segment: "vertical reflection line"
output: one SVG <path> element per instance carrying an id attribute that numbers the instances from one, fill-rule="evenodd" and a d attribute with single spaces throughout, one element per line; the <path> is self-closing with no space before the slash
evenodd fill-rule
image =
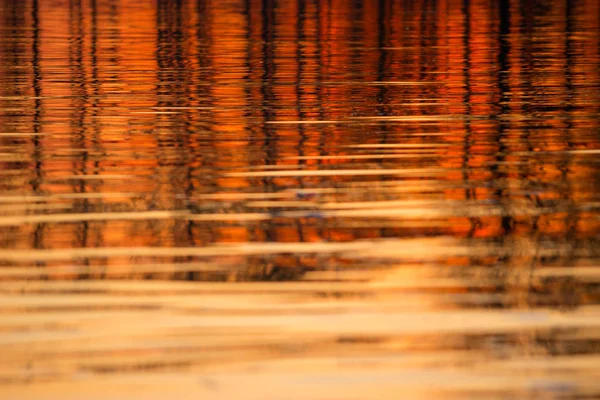
<path id="1" fill-rule="evenodd" d="M 297 36 L 296 59 L 297 66 L 296 81 L 296 107 L 299 120 L 305 120 L 305 114 L 302 106 L 302 102 L 304 93 L 303 88 L 304 57 L 302 44 L 305 39 L 305 12 L 306 14 L 305 0 L 298 0 L 297 7 Z M 298 156 L 301 157 L 298 162 L 300 167 L 307 163 L 302 158 L 304 155 L 304 145 L 306 141 L 305 129 L 304 124 L 297 124 L 299 137 L 298 148 Z M 304 237 L 302 228 L 301 219 L 296 219 L 296 229 L 300 243 L 304 241 Z M 297 183 L 300 188 L 304 188 L 304 179 L 299 176 Z M 297 258 L 298 263 L 301 258 Z"/>
<path id="2" fill-rule="evenodd" d="M 470 39 L 471 41 L 471 19 L 470 0 L 464 0 L 463 5 L 463 12 L 465 20 L 463 40 L 465 66 L 463 71 L 465 83 L 463 102 L 466 108 L 465 130 L 463 164 L 462 168 L 463 180 L 465 187 L 465 200 L 470 201 L 474 196 L 474 190 L 470 187 L 469 170 L 472 133 L 471 120 L 472 116 L 471 93 L 471 83 L 470 78 L 472 73 L 471 68 Z M 471 226 L 467 235 L 469 237 L 473 236 L 478 226 L 478 222 L 476 218 L 470 218 Z"/>
<path id="3" fill-rule="evenodd" d="M 317 55 L 315 56 L 316 68 L 315 86 L 319 120 L 325 120 L 325 111 L 323 106 L 324 90 L 322 83 L 323 79 L 323 46 L 322 11 L 321 0 L 315 0 L 316 39 L 316 45 Z M 323 219 L 320 219 L 317 224 L 317 236 L 323 240 L 325 239 L 325 229 Z M 316 130 L 320 139 L 325 138 L 325 132 L 326 130 L 322 124 L 318 124 Z M 323 155 L 321 150 L 317 149 L 318 155 Z M 319 159 L 316 164 L 321 164 L 323 160 Z"/>
<path id="4" fill-rule="evenodd" d="M 84 41 L 85 33 L 83 11 L 83 6 L 81 0 L 71 0 L 69 3 L 69 31 L 70 43 L 69 50 L 70 54 L 69 63 L 69 68 L 71 75 L 71 85 L 73 92 L 73 116 L 71 123 L 76 144 L 81 151 L 80 170 L 80 174 L 83 176 L 87 175 L 87 164 L 88 158 L 86 146 L 86 133 L 85 122 L 88 96 L 87 95 L 85 70 L 84 61 Z M 87 247 L 88 237 L 88 221 L 82 221 L 80 224 L 81 230 L 78 232 L 79 246 L 83 248 Z M 87 179 L 80 179 L 78 185 L 76 180 L 73 185 L 73 192 L 86 193 Z M 82 208 L 81 212 L 88 212 L 89 204 L 89 200 L 85 198 L 81 200 Z M 86 279 L 90 277 L 87 271 L 78 275 L 78 279 Z M 89 260 L 84 258 L 83 264 L 89 267 Z"/>
<path id="5" fill-rule="evenodd" d="M 163 93 L 167 82 L 163 76 L 168 67 L 166 60 L 168 59 L 167 30 L 164 26 L 167 13 L 171 5 L 169 0 L 158 1 L 156 15 L 156 33 L 157 31 L 155 58 L 157 67 L 156 72 L 156 82 L 155 86 L 156 106 L 161 110 L 165 105 L 165 101 Z M 161 138 L 162 133 L 160 121 L 161 117 L 160 114 L 156 114 L 153 120 L 153 130 L 155 137 L 156 145 L 157 171 L 163 168 L 164 156 L 162 153 Z M 159 195 L 157 188 L 152 195 L 152 199 L 149 208 L 154 209 L 157 205 L 157 200 L 156 196 Z"/>
<path id="6" fill-rule="evenodd" d="M 419 81 L 424 80 L 427 76 L 427 72 L 426 70 L 428 66 L 429 56 L 429 52 L 428 45 L 431 38 L 428 31 L 430 24 L 428 20 L 429 13 L 428 10 L 428 1 L 424 0 L 421 4 L 421 8 L 419 26 L 419 37 L 417 42 L 421 51 L 419 55 L 419 73 L 418 77 Z"/>
<path id="7" fill-rule="evenodd" d="M 244 11 L 246 23 L 245 32 L 245 60 L 244 64 L 247 71 L 243 81 L 244 91 L 247 101 L 244 113 L 247 123 L 248 147 L 250 150 L 250 159 L 247 164 L 252 165 L 254 161 L 252 155 L 253 150 L 257 148 L 258 137 L 255 124 L 253 122 L 253 112 L 257 109 L 253 95 L 253 90 L 251 84 L 253 76 L 253 48 L 254 50 L 253 35 L 254 21 L 252 17 L 252 7 L 251 0 L 244 0 Z M 249 242 L 260 242 L 260 228 L 247 228 Z M 255 257 L 247 257 L 247 267 L 252 268 L 256 266 L 258 270 L 262 270 L 260 265 L 260 261 Z"/>
<path id="8" fill-rule="evenodd" d="M 85 149 L 85 130 L 84 126 L 86 107 L 86 87 L 83 49 L 84 45 L 84 26 L 82 11 L 82 4 L 80 0 L 71 0 L 69 3 L 69 34 L 70 42 L 69 49 L 70 55 L 69 64 L 69 68 L 71 75 L 71 85 L 73 97 L 73 117 L 70 121 L 74 131 L 74 139 L 78 141 L 75 145 L 79 146 L 80 151 Z M 73 184 L 73 191 L 77 191 L 81 193 L 85 192 L 85 179 L 80 179 L 78 185 L 76 180 Z M 82 161 L 80 167 L 80 173 L 86 176 L 86 154 L 83 150 Z"/>
<path id="9" fill-rule="evenodd" d="M 99 92 L 98 71 L 98 32 L 97 21 L 98 17 L 97 0 L 91 0 L 91 45 L 90 49 L 91 71 L 91 83 L 94 96 L 92 100 L 88 96 L 86 104 L 89 111 L 88 115 L 92 118 L 93 132 L 93 137 L 87 137 L 86 143 L 91 143 L 94 150 L 98 149 L 99 128 L 97 122 L 97 105 Z M 88 221 L 84 221 L 85 248 L 89 245 L 89 236 L 90 230 Z M 96 176 L 99 172 L 99 162 L 98 151 L 95 151 L 96 155 L 96 159 L 93 164 L 92 173 Z M 85 212 L 89 212 L 90 208 L 90 203 L 87 197 L 84 200 L 84 208 Z M 88 147 L 84 153 L 86 165 L 89 161 L 89 148 Z M 90 186 L 100 185 L 99 181 L 95 180 L 87 184 Z M 90 264 L 87 258 L 85 261 L 86 266 Z M 105 275 L 104 271 L 101 275 L 102 279 Z M 98 186 L 93 189 L 98 189 Z"/>
<path id="10" fill-rule="evenodd" d="M 386 18 L 391 18 L 387 0 L 378 0 L 377 31 L 377 44 L 379 52 L 379 56 L 377 68 L 377 81 L 380 82 L 386 81 L 386 73 L 389 69 L 389 57 L 388 50 L 384 48 L 387 47 L 389 40 L 387 28 L 392 23 Z M 390 115 L 388 100 L 388 88 L 387 84 L 380 84 L 376 98 L 377 103 L 376 108 L 378 116 L 385 116 Z M 387 143 L 390 130 L 390 126 L 387 122 L 383 122 L 380 126 L 380 131 L 381 137 L 379 142 L 383 144 Z M 386 237 L 387 227 L 378 228 L 378 237 Z M 385 162 L 383 158 L 376 161 L 380 168 L 385 169 Z M 380 180 L 385 181 L 385 177 Z"/>
<path id="11" fill-rule="evenodd" d="M 324 70 L 322 66 L 326 63 L 327 67 L 326 72 L 330 71 L 332 56 L 331 51 L 332 47 L 330 42 L 331 34 L 331 0 L 327 0 L 326 12 L 322 14 L 321 0 L 316 0 L 317 8 L 317 22 L 318 20 L 317 44 L 319 63 L 318 61 L 317 86 L 317 93 L 319 104 L 319 115 L 321 120 L 325 119 L 325 110 L 323 106 L 323 99 L 329 97 L 325 95 L 325 88 L 323 85 L 323 78 Z M 325 147 L 327 142 L 326 129 L 320 123 L 318 126 L 319 138 L 317 146 L 317 154 L 323 157 L 326 153 Z M 331 234 L 329 234 L 325 224 L 324 219 L 321 219 L 318 226 L 319 237 L 327 241 L 331 241 Z M 321 169 L 324 160 L 320 158 L 316 161 L 317 165 L 317 169 Z M 321 28 L 325 24 L 325 34 Z"/>
<path id="12" fill-rule="evenodd" d="M 156 80 L 155 84 L 156 104 L 157 109 L 162 109 L 171 105 L 170 93 L 176 90 L 176 77 L 172 74 L 173 65 L 176 61 L 176 53 L 173 49 L 173 24 L 174 0 L 170 1 L 158 1 L 155 25 L 157 35 L 155 56 L 156 60 Z M 152 199 L 149 205 L 149 209 L 161 209 L 162 204 L 161 197 L 165 190 L 164 174 L 170 172 L 169 151 L 175 143 L 171 143 L 169 132 L 169 124 L 163 114 L 155 114 L 152 123 L 156 144 L 156 170 L 158 177 L 155 181 L 155 189 L 152 194 Z M 155 245 L 160 245 L 163 238 L 163 230 L 161 225 L 153 222 L 149 226 L 148 230 L 155 240 Z M 169 262 L 175 262 L 176 258 L 174 256 Z M 150 278 L 149 274 L 143 276 Z"/>
<path id="13" fill-rule="evenodd" d="M 191 124 L 187 142 L 190 152 L 189 159 L 187 163 L 186 174 L 185 189 L 183 195 L 183 203 L 188 209 L 192 210 L 192 205 L 191 198 L 195 191 L 195 185 L 193 173 L 196 165 L 197 147 L 197 143 L 195 138 L 195 134 L 199 124 L 199 120 L 197 119 Z M 193 10 L 195 24 L 193 29 L 196 31 L 191 34 L 190 40 L 195 47 L 195 55 L 198 60 L 201 54 L 200 45 L 201 43 L 199 34 L 200 28 L 200 14 L 198 8 L 202 6 L 198 0 L 197 5 Z M 198 92 L 195 86 L 199 79 L 198 75 L 192 72 L 190 79 L 189 85 L 195 100 L 192 105 L 200 106 L 201 100 Z M 194 246 L 195 242 L 194 237 L 194 222 L 189 218 L 185 223 L 185 233 L 187 237 L 188 246 Z M 196 274 L 192 271 L 188 271 L 184 278 L 191 281 L 196 279 Z M 202 64 L 196 59 L 198 70 Z M 188 256 L 187 260 L 191 262 L 193 258 Z M 194 63 L 190 60 L 190 64 Z"/>
<path id="14" fill-rule="evenodd" d="M 177 76 L 177 97 L 170 102 L 175 106 L 190 106 L 190 96 L 184 96 L 187 91 L 187 84 L 189 81 L 189 69 L 186 64 L 188 57 L 186 42 L 187 37 L 185 34 L 183 15 L 183 4 L 181 0 L 176 0 L 176 7 L 175 22 L 176 26 L 175 33 L 175 53 Z M 177 155 L 180 160 L 187 160 L 188 156 L 186 142 L 186 136 L 182 135 L 176 133 L 174 139 L 174 146 L 177 151 Z M 176 125 L 182 124 L 187 128 L 190 126 L 187 117 L 190 113 L 186 112 L 184 117 L 175 117 L 176 121 Z M 173 187 L 174 191 L 178 192 L 178 187 Z M 179 164 L 176 164 L 176 172 L 179 168 Z M 189 132 L 186 128 L 185 132 Z"/>
<path id="15" fill-rule="evenodd" d="M 316 77 L 316 89 L 318 110 L 319 120 L 325 120 L 325 114 L 323 106 L 323 94 L 322 89 L 323 73 L 323 60 L 318 60 L 316 67 L 317 72 Z M 323 50 L 322 25 L 321 0 L 315 0 L 315 5 L 316 9 L 315 13 L 316 27 L 316 43 L 317 57 L 321 57 Z M 319 124 L 317 129 L 321 132 L 323 131 L 323 127 Z"/>
<path id="16" fill-rule="evenodd" d="M 189 133 L 188 144 L 192 153 L 188 162 L 185 191 L 183 200 L 189 210 L 193 212 L 194 208 L 191 198 L 197 188 L 194 179 L 194 167 L 198 165 L 195 158 L 198 156 L 202 157 L 202 153 L 198 154 L 199 147 L 197 140 L 200 137 L 195 135 L 190 131 Z M 207 51 L 201 47 L 205 45 L 202 35 L 209 28 L 202 24 L 202 17 L 207 16 L 206 4 L 202 1 L 198 1 L 193 11 L 195 14 L 195 23 L 194 27 L 195 31 L 191 40 L 194 44 L 196 48 L 196 63 L 199 71 L 202 71 L 204 64 L 202 56 Z M 202 100 L 198 84 L 200 81 L 201 72 L 197 72 L 192 74 L 190 82 L 193 94 L 197 100 L 193 105 L 201 106 Z M 186 223 L 185 228 L 185 232 L 189 246 L 194 246 L 196 241 L 195 238 L 194 221 L 190 219 Z M 188 271 L 183 273 L 183 279 L 189 281 L 194 281 L 199 278 L 198 274 L 193 271 Z M 189 262 L 193 261 L 193 257 L 189 257 L 185 260 Z M 196 129 L 200 123 L 196 122 Z"/>
<path id="17" fill-rule="evenodd" d="M 179 106 L 188 107 L 193 107 L 197 105 L 195 94 L 192 89 L 194 78 L 192 56 L 190 50 L 194 41 L 194 37 L 188 33 L 187 22 L 193 20 L 193 16 L 189 16 L 185 10 L 186 5 L 180 2 L 176 5 L 178 9 L 177 18 L 177 30 L 179 34 L 177 45 L 179 60 L 177 69 L 181 74 L 180 84 L 181 90 L 176 91 L 179 95 L 175 103 Z M 172 193 L 175 194 L 173 207 L 179 208 L 179 198 L 189 192 L 191 177 L 191 165 L 193 161 L 192 150 L 193 146 L 192 135 L 194 131 L 195 120 L 193 116 L 193 112 L 188 109 L 182 116 L 180 122 L 184 127 L 182 134 L 176 134 L 176 139 L 178 143 L 178 159 L 174 172 L 176 177 L 181 176 L 181 181 L 176 180 L 177 184 L 172 186 Z M 193 242 L 189 229 L 189 224 L 175 219 L 173 223 L 172 236 L 176 245 L 181 246 L 191 246 Z M 197 279 L 194 271 L 176 273 L 171 274 L 172 278 L 181 277 L 191 281 Z M 189 263 L 193 261 L 193 256 L 182 256 L 174 258 L 174 262 Z"/>
<path id="18" fill-rule="evenodd" d="M 349 56 L 349 80 L 359 79 L 364 75 L 364 53 L 363 55 L 364 49 L 356 44 L 356 38 L 364 36 L 359 23 L 357 22 L 361 21 L 363 5 L 362 0 L 353 0 L 349 13 L 350 27 L 350 37 L 346 39 L 347 43 L 343 43 L 343 50 L 339 52 L 343 54 L 344 50 L 350 53 Z M 350 98 L 360 98 L 360 94 L 364 94 L 364 89 L 356 85 L 350 85 L 347 90 L 350 92 Z M 350 115 L 355 115 L 356 111 L 354 108 Z M 335 40 L 339 40 L 339 36 L 334 36 Z M 376 25 L 373 29 L 377 29 Z M 342 49 L 342 45 L 340 45 L 340 49 Z"/>
<path id="19" fill-rule="evenodd" d="M 92 74 L 94 74 L 98 62 L 96 52 L 97 31 L 96 28 L 96 0 L 92 0 L 91 4 L 92 20 L 91 46 L 90 53 Z M 81 128 L 83 149 L 82 158 L 83 163 L 82 172 L 85 176 L 88 173 L 87 166 L 89 159 L 89 148 L 87 148 L 88 139 L 87 134 L 87 130 L 83 125 Z M 84 106 L 82 112 L 82 122 L 84 122 L 89 108 L 89 97 L 87 89 L 88 83 L 85 76 L 85 70 L 84 68 L 81 76 L 83 89 L 83 94 L 85 97 L 82 101 Z M 79 15 L 81 19 L 80 26 L 82 33 L 80 40 L 81 40 L 81 49 L 83 50 L 85 29 L 83 17 L 81 11 Z M 88 198 L 83 198 L 83 211 L 88 212 L 90 207 L 90 203 Z M 84 229 L 86 241 L 83 245 L 87 247 L 88 222 L 84 220 Z M 81 187 L 81 192 L 83 193 L 87 192 L 87 181 L 82 181 L 83 185 Z M 85 62 L 82 58 L 82 66 Z M 80 3 L 80 10 L 82 7 Z"/>
<path id="20" fill-rule="evenodd" d="M 41 131 L 41 108 L 42 104 L 41 99 L 41 72 L 39 54 L 40 33 L 39 20 L 39 9 L 38 0 L 33 0 L 32 8 L 33 32 L 32 55 L 33 83 L 33 87 L 35 96 L 34 121 L 33 128 L 35 135 L 33 135 L 34 153 L 34 157 L 36 177 L 32 182 L 33 193 L 38 194 L 40 189 L 41 173 L 42 166 L 40 142 L 38 133 Z"/>
<path id="21" fill-rule="evenodd" d="M 567 0 L 565 16 L 566 21 L 565 28 L 565 87 L 567 96 L 565 110 L 565 140 L 568 150 L 572 150 L 574 147 L 572 140 L 571 133 L 573 129 L 573 104 L 574 96 L 572 51 L 573 47 L 572 39 L 573 33 L 573 2 Z M 572 187 L 569 177 L 569 173 L 573 157 L 571 151 L 566 151 L 564 162 L 560 167 L 561 175 L 565 188 L 563 198 L 566 204 L 569 204 L 569 211 L 565 219 L 565 224 L 566 236 L 568 241 L 575 239 L 577 222 L 577 211 L 570 200 L 572 197 Z M 572 246 L 573 250 L 576 247 Z"/>
<path id="22" fill-rule="evenodd" d="M 332 60 L 331 31 L 332 29 L 331 25 L 332 21 L 331 8 L 331 0 L 327 0 L 327 11 L 322 18 L 325 18 L 326 24 L 326 37 L 325 41 L 326 45 L 326 57 L 321 52 L 320 55 L 321 59 L 319 65 L 326 63 L 328 72 L 330 71 Z M 327 139 L 326 132 L 322 130 L 319 137 L 318 152 L 319 156 L 326 156 L 326 149 Z M 322 85 L 322 70 L 320 70 L 319 77 L 320 80 L 319 93 L 320 98 L 324 96 L 323 92 L 325 89 Z M 323 163 L 323 159 L 320 158 L 317 162 L 318 168 L 320 169 Z M 318 33 L 322 36 L 322 31 Z M 316 1 L 320 4 L 320 0 Z"/>
<path id="23" fill-rule="evenodd" d="M 304 0 L 298 0 L 297 5 L 297 37 L 296 58 L 297 68 L 295 89 L 296 87 L 296 108 L 299 120 L 304 120 L 305 116 L 305 113 L 302 106 L 302 101 L 304 93 L 302 79 L 303 81 L 304 63 L 305 65 L 302 42 L 305 40 L 304 26 L 305 20 L 305 4 Z M 298 124 L 298 127 L 300 138 L 298 149 L 298 156 L 304 156 L 303 146 L 305 139 L 304 124 Z M 306 162 L 300 158 L 299 163 L 302 164 Z M 299 179 L 298 185 L 302 185 L 302 179 Z"/>
<path id="24" fill-rule="evenodd" d="M 156 61 L 157 67 L 156 98 L 156 106 L 160 109 L 167 107 L 180 106 L 184 104 L 181 98 L 183 78 L 181 74 L 183 57 L 181 45 L 182 39 L 181 2 L 177 0 L 159 2 L 156 18 L 157 40 Z M 177 163 L 172 160 L 171 152 L 177 155 L 177 159 L 183 158 L 180 153 L 183 146 L 181 136 L 172 129 L 176 125 L 170 116 L 159 113 L 155 115 L 154 121 L 158 152 L 158 169 L 162 175 L 172 173 L 177 167 Z M 163 178 L 156 182 L 159 186 L 154 194 L 153 201 L 153 207 L 162 208 L 166 206 L 164 196 L 164 186 L 172 185 L 171 189 L 176 187 L 177 182 L 173 181 L 166 182 Z"/>
<path id="25" fill-rule="evenodd" d="M 91 118 L 91 126 L 93 135 L 87 139 L 91 144 L 95 155 L 91 172 L 95 175 L 99 175 L 101 155 L 106 154 L 101 151 L 100 130 L 99 121 L 97 117 L 99 112 L 98 106 L 100 93 L 99 68 L 98 49 L 99 45 L 98 24 L 98 11 L 97 0 L 91 0 L 91 35 L 90 39 L 91 43 L 90 49 L 91 71 L 91 89 L 93 96 L 88 99 L 88 114 Z M 118 18 L 116 8 L 113 2 L 110 7 L 111 24 L 118 25 Z M 101 180 L 94 180 L 88 184 L 88 188 L 91 186 L 95 191 L 99 191 L 103 184 Z M 89 210 L 89 202 L 86 198 L 85 210 Z"/>
<path id="26" fill-rule="evenodd" d="M 38 0 L 33 0 L 32 5 L 32 13 L 31 11 L 33 32 L 32 53 L 33 87 L 35 97 L 33 121 L 33 128 L 34 134 L 32 138 L 34 149 L 33 155 L 35 176 L 31 181 L 32 190 L 35 196 L 40 194 L 40 190 L 42 175 L 41 146 L 39 133 L 41 132 L 41 109 L 42 105 L 41 96 L 41 73 L 39 49 L 40 45 L 40 32 L 39 9 Z M 34 248 L 38 249 L 43 247 L 43 236 L 44 224 L 37 223 L 34 233 Z M 36 266 L 41 266 L 45 263 L 40 262 L 36 262 Z"/>
<path id="27" fill-rule="evenodd" d="M 507 183 L 505 181 L 508 174 L 499 172 L 503 168 L 507 168 L 504 164 L 507 149 L 505 143 L 505 136 L 507 128 L 507 123 L 504 118 L 510 111 L 509 102 L 510 98 L 508 94 L 510 89 L 508 82 L 509 71 L 510 67 L 509 63 L 510 43 L 509 32 L 510 34 L 510 0 L 501 0 L 499 4 L 500 21 L 499 22 L 499 49 L 498 60 L 500 68 L 498 72 L 498 85 L 500 93 L 499 100 L 500 108 L 499 112 L 498 131 L 497 139 L 498 143 L 498 151 L 496 157 L 496 162 L 493 168 L 495 183 L 498 187 L 496 192 L 498 200 L 501 204 L 505 204 L 508 199 L 504 199 L 508 195 L 506 192 Z M 503 214 L 501 217 L 501 225 L 505 235 L 512 233 L 514 220 L 508 213 L 507 207 L 503 207 Z"/>
<path id="28" fill-rule="evenodd" d="M 492 184 L 496 189 L 494 193 L 501 210 L 500 223 L 502 230 L 495 239 L 499 246 L 503 244 L 511 229 L 511 221 L 508 215 L 507 203 L 505 189 L 507 185 L 505 181 L 506 175 L 501 172 L 501 168 L 507 168 L 503 164 L 505 157 L 504 153 L 506 149 L 503 142 L 506 129 L 505 117 L 509 110 L 506 103 L 508 99 L 507 93 L 509 89 L 507 83 L 509 47 L 507 36 L 510 30 L 509 22 L 510 0 L 500 0 L 498 5 L 499 21 L 497 44 L 498 48 L 498 56 L 497 61 L 499 66 L 497 73 L 497 82 L 499 94 L 498 99 L 499 104 L 495 110 L 497 129 L 496 139 L 498 147 L 495 158 L 495 161 L 490 168 L 492 173 Z M 506 253 L 497 258 L 501 268 L 507 268 L 510 257 L 510 253 Z M 508 282 L 505 280 L 500 280 L 496 288 L 497 293 L 506 293 Z"/>
<path id="29" fill-rule="evenodd" d="M 185 64 L 187 57 L 184 48 L 183 19 L 182 0 L 173 0 L 164 4 L 157 14 L 157 30 L 162 31 L 162 51 L 157 52 L 157 65 L 159 66 L 157 86 L 158 99 L 157 106 L 170 108 L 175 107 L 189 106 L 188 96 L 183 96 L 186 92 L 187 72 Z M 159 150 L 159 156 L 158 170 L 161 177 L 158 181 L 158 186 L 154 201 L 157 208 L 161 209 L 172 208 L 171 198 L 165 193 L 174 193 L 179 194 L 181 172 L 181 166 L 188 158 L 186 140 L 180 132 L 181 125 L 188 127 L 187 119 L 179 114 L 170 115 L 157 114 L 155 119 L 158 132 L 157 139 Z M 161 238 L 157 244 L 163 244 L 163 237 L 168 231 L 170 236 L 174 241 L 176 246 L 181 246 L 181 236 L 177 233 L 178 223 L 174 219 L 165 224 L 154 224 L 152 229 L 156 238 Z M 176 263 L 187 261 L 185 257 L 173 256 L 169 261 Z M 188 272 L 187 279 L 194 279 Z"/>
<path id="30" fill-rule="evenodd" d="M 275 98 L 273 88 L 273 81 L 275 72 L 274 53 L 275 26 L 273 5 L 270 0 L 262 0 L 262 16 L 263 20 L 262 31 L 263 46 L 262 50 L 263 64 L 263 73 L 261 83 L 261 92 L 264 100 L 263 109 L 263 114 L 266 121 L 273 120 L 276 114 L 273 108 Z M 273 142 L 275 138 L 273 134 L 273 130 L 269 124 L 265 124 L 265 138 L 266 164 L 271 163 L 275 156 Z"/>
<path id="31" fill-rule="evenodd" d="M 95 150 L 97 150 L 99 146 L 99 139 L 100 131 L 96 117 L 98 112 L 98 97 L 100 92 L 98 71 L 99 67 L 98 54 L 98 17 L 97 0 L 91 0 L 91 46 L 90 50 L 91 68 L 91 80 L 94 97 L 88 100 L 90 103 L 90 115 L 93 119 L 94 134 L 92 140 Z M 97 157 L 93 164 L 93 173 L 98 174 L 99 164 L 100 166 L 99 159 Z M 114 24 L 115 11 L 114 13 L 114 5 L 111 9 L 111 14 Z"/>
<path id="32" fill-rule="evenodd" d="M 387 0 L 378 0 L 378 15 L 377 19 L 378 39 L 379 57 L 377 71 L 377 81 L 380 82 L 385 81 L 388 68 L 388 52 L 385 48 L 388 42 L 386 14 L 387 14 Z M 377 105 L 378 115 L 384 116 L 389 114 L 388 106 L 386 105 L 388 88 L 385 84 L 379 86 L 378 93 L 376 97 L 377 101 Z M 385 143 L 387 138 L 387 130 L 386 128 L 382 143 Z"/>
<path id="33" fill-rule="evenodd" d="M 520 88 L 523 93 L 533 92 L 532 75 L 536 68 L 533 62 L 534 47 L 533 44 L 533 22 L 534 20 L 532 8 L 521 2 L 518 8 L 521 19 L 518 32 L 521 44 L 517 50 L 520 56 L 519 67 L 519 72 L 514 72 L 518 79 L 521 83 Z M 540 162 L 539 157 L 532 157 L 521 167 L 522 173 L 522 179 L 526 180 L 536 174 L 537 166 Z M 526 149 L 530 154 L 534 154 L 535 148 L 532 138 L 534 139 L 534 126 L 528 125 L 524 127 L 523 139 Z M 538 214 L 531 217 L 531 231 L 532 235 L 537 234 L 539 229 L 538 224 L 540 217 Z M 541 205 L 540 195 L 535 191 L 525 196 L 537 207 Z M 523 102 L 521 108 L 521 112 L 525 114 L 530 114 L 531 110 L 531 106 L 530 102 Z"/>
<path id="34" fill-rule="evenodd" d="M 386 73 L 389 68 L 389 57 L 388 50 L 384 48 L 388 45 L 389 37 L 388 39 L 387 28 L 390 24 L 386 17 L 388 17 L 388 2 L 385 0 L 379 0 L 377 8 L 378 12 L 377 19 L 377 43 L 379 54 L 377 69 L 377 81 L 382 82 L 386 80 Z M 378 116 L 386 116 L 390 114 L 388 102 L 388 86 L 385 84 L 381 84 L 376 95 L 376 108 Z M 390 129 L 388 122 L 382 122 L 379 127 L 381 136 L 379 141 L 382 145 L 387 143 Z M 383 158 L 376 161 L 382 168 L 385 168 L 385 162 Z M 382 237 L 386 228 L 382 228 Z M 380 180 L 386 180 L 385 177 Z"/>
<path id="35" fill-rule="evenodd" d="M 177 57 L 179 61 L 177 65 L 178 81 L 177 97 L 174 102 L 176 106 L 191 107 L 195 105 L 194 95 L 190 89 L 193 78 L 190 52 L 192 39 L 188 33 L 187 22 L 190 20 L 183 2 L 178 1 L 176 18 L 177 24 Z M 174 204 L 168 206 L 178 208 L 177 198 L 187 191 L 191 159 L 191 138 L 194 122 L 191 111 L 188 109 L 177 117 L 177 129 L 181 124 L 183 127 L 182 132 L 178 133 L 179 129 L 175 130 L 175 141 L 177 145 L 177 159 L 174 163 L 174 169 L 171 174 L 178 178 L 172 179 L 173 183 L 171 190 L 176 195 Z M 183 246 L 190 244 L 190 239 L 179 233 L 183 222 L 175 220 L 173 224 L 172 233 L 176 245 Z M 192 262 L 192 256 L 174 258 L 182 262 Z M 187 279 L 191 278 L 188 272 Z"/>
<path id="36" fill-rule="evenodd" d="M 194 79 L 194 90 L 199 96 L 198 106 L 213 108 L 215 101 L 211 91 L 214 83 L 213 65 L 211 57 L 212 29 L 211 20 L 212 4 L 205 1 L 197 1 L 195 9 L 197 20 L 196 24 L 197 58 L 198 72 Z M 199 134 L 195 139 L 198 151 L 193 158 L 200 157 L 200 162 L 195 163 L 207 172 L 195 175 L 199 181 L 195 185 L 192 180 L 188 188 L 188 207 L 194 210 L 195 205 L 189 197 L 196 189 L 200 190 L 217 191 L 217 184 L 213 173 L 207 171 L 214 170 L 215 150 L 210 146 L 214 146 L 214 120 L 213 113 L 209 111 L 204 117 L 204 128 L 210 139 L 206 141 Z M 215 235 L 213 225 L 199 222 L 189 221 L 188 232 L 190 236 L 192 245 L 200 245 L 207 244 Z M 196 237 L 195 227 L 206 227 L 206 236 L 201 229 Z M 193 273 L 189 273 L 187 279 L 194 279 Z M 207 81 L 210 85 L 203 85 Z M 195 173 L 191 170 L 190 174 Z"/>
<path id="37" fill-rule="evenodd" d="M 247 126 L 248 134 L 248 144 L 251 149 L 255 147 L 254 145 L 255 133 L 251 123 L 253 111 L 252 102 L 252 91 L 251 87 L 252 73 L 252 28 L 251 7 L 250 0 L 244 0 L 244 12 L 246 27 L 245 26 L 246 54 L 244 62 L 244 66 L 246 69 L 246 74 L 243 81 L 243 90 L 247 101 L 247 105 L 244 109 L 243 114 L 248 124 Z"/>
<path id="38" fill-rule="evenodd" d="M 262 30 L 262 36 L 263 44 L 262 48 L 263 66 L 264 69 L 261 81 L 261 92 L 263 99 L 263 116 L 264 120 L 263 128 L 265 136 L 263 147 L 263 151 L 265 155 L 265 165 L 272 165 L 276 156 L 276 138 L 273 126 L 265 122 L 273 120 L 276 114 L 273 109 L 275 102 L 275 98 L 273 89 L 275 69 L 274 57 L 275 47 L 274 41 L 275 37 L 274 6 L 270 0 L 262 0 L 262 17 L 263 21 Z M 272 191 L 273 179 L 266 176 L 263 180 L 264 191 L 268 192 Z M 272 229 L 265 228 L 265 236 L 267 241 L 272 241 L 276 238 Z"/>

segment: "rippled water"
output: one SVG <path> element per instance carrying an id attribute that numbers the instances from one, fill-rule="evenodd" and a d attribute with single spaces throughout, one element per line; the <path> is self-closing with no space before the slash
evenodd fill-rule
<path id="1" fill-rule="evenodd" d="M 250 399 L 549 398 L 600 398 L 600 213 L 600 7 L 597 1 L 364 1 L 310 0 L 268 1 L 0 0 L 0 395 L 4 399 L 246 398 Z"/>

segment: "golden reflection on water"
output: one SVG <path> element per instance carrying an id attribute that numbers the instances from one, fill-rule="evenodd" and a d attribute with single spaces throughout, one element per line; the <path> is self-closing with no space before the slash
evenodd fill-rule
<path id="1" fill-rule="evenodd" d="M 82 1 L 0 0 L 0 394 L 4 398 L 304 398 L 308 399 L 459 398 L 599 398 L 600 332 L 599 204 L 600 8 L 596 1 L 336 1 Z"/>

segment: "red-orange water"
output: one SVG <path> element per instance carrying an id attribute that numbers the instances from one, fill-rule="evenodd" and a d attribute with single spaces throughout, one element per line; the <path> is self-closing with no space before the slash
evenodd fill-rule
<path id="1" fill-rule="evenodd" d="M 448 398 L 600 398 L 599 162 L 600 146 L 600 7 L 596 1 L 273 1 L 190 1 L 0 0 L 0 397 L 8 399 L 155 398 L 349 399 Z"/>

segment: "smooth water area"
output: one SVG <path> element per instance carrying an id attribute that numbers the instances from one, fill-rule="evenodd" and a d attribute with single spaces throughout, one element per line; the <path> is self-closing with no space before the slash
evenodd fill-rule
<path id="1" fill-rule="evenodd" d="M 595 0 L 518 1 L 266 0 L 226 1 L 42 0 L 0 0 L 0 397 L 4 399 L 129 399 L 133 398 L 302 399 L 539 399 L 600 399 L 600 4 Z"/>

